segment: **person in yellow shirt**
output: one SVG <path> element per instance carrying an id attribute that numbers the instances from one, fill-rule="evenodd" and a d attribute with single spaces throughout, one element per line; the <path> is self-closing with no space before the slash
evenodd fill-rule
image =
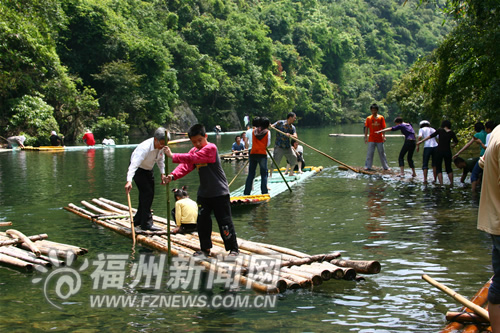
<path id="1" fill-rule="evenodd" d="M 172 211 L 172 216 L 176 222 L 177 227 L 172 230 L 173 234 L 179 233 L 183 234 L 193 232 L 197 230 L 198 206 L 196 202 L 189 198 L 187 191 L 187 186 L 183 186 L 182 189 L 173 189 L 175 200 L 176 200 L 175 207 Z"/>

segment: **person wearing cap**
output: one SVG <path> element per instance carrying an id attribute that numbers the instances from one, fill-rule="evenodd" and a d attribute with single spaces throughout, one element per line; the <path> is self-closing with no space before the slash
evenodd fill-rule
<path id="1" fill-rule="evenodd" d="M 153 225 L 153 220 L 151 211 L 151 207 L 153 202 L 155 190 L 154 175 L 153 170 L 155 163 L 160 170 L 161 176 L 161 184 L 166 185 L 165 166 L 165 157 L 163 149 L 166 145 L 165 129 L 160 126 L 155 132 L 153 137 L 146 140 L 139 144 L 133 152 L 127 174 L 127 181 L 125 185 L 125 190 L 127 194 L 131 192 L 133 179 L 139 191 L 139 203 L 137 211 L 134 217 L 134 226 L 139 226 L 144 230 L 157 231 L 162 229 Z"/>
<path id="2" fill-rule="evenodd" d="M 436 148 L 438 145 L 436 138 L 432 138 L 424 142 L 423 161 L 422 169 L 423 171 L 424 183 L 427 183 L 428 175 L 428 168 L 429 160 L 432 158 L 431 166 L 433 171 L 434 183 L 437 179 L 436 166 L 436 158 L 435 156 L 436 152 Z M 422 120 L 419 125 L 420 129 L 418 135 L 418 141 L 429 136 L 436 131 L 431 126 L 428 120 Z M 417 145 L 417 153 L 419 150 L 419 145 Z"/>
<path id="3" fill-rule="evenodd" d="M 88 129 L 87 128 L 86 132 L 82 138 L 82 139 L 87 145 L 88 146 L 93 146 L 95 145 L 95 141 L 93 133 Z"/>
<path id="4" fill-rule="evenodd" d="M 51 135 L 49 139 L 50 139 L 51 146 L 62 146 L 63 144 L 63 138 L 57 135 L 56 131 L 51 131 Z"/>

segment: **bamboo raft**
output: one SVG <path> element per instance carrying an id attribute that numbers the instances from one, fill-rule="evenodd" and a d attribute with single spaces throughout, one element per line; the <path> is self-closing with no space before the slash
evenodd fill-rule
<path id="1" fill-rule="evenodd" d="M 15 229 L 10 229 L 5 232 L 0 232 L 0 264 L 6 266 L 30 272 L 39 267 L 51 267 L 52 265 L 63 266 L 74 257 L 83 255 L 87 253 L 87 249 L 67 244 L 49 241 L 47 234 L 42 234 L 31 236 L 27 236 Z M 1 222 L 0 226 L 9 226 L 10 222 Z"/>
<path id="2" fill-rule="evenodd" d="M 96 149 L 119 148 L 133 148 L 138 146 L 140 144 L 130 144 L 108 145 L 97 144 L 93 146 L 45 146 L 34 147 L 32 146 L 26 146 L 19 149 L 29 151 L 38 151 L 59 152 L 68 151 L 83 150 Z M 183 139 L 171 140 L 168 143 L 169 145 L 186 142 L 191 141 L 187 138 L 181 138 Z"/>
<path id="3" fill-rule="evenodd" d="M 222 161 L 237 161 L 248 160 L 249 158 L 248 150 L 245 150 L 238 154 L 229 153 L 225 154 L 220 154 L 219 156 Z"/>
<path id="4" fill-rule="evenodd" d="M 352 134 L 336 133 L 332 133 L 328 135 L 331 137 L 364 137 L 364 134 Z M 404 135 L 402 134 L 385 134 L 386 137 L 404 137 Z"/>
<path id="5" fill-rule="evenodd" d="M 382 175 L 397 176 L 398 174 L 399 168 L 396 170 L 392 169 L 388 170 L 384 170 L 383 168 L 374 166 L 371 170 L 366 170 L 362 167 L 357 168 L 360 170 L 363 170 L 362 174 L 375 175 Z M 338 168 L 339 170 L 348 171 L 349 171 L 349 169 L 339 164 Z"/>
<path id="6" fill-rule="evenodd" d="M 336 280 L 358 280 L 357 273 L 370 274 L 376 274 L 380 272 L 380 264 L 376 261 L 359 261 L 339 260 L 340 252 L 334 252 L 326 254 L 310 255 L 284 247 L 238 239 L 240 254 L 237 258 L 237 263 L 244 268 L 238 271 L 229 269 L 227 260 L 221 264 L 220 260 L 213 260 L 213 256 L 227 255 L 222 240 L 219 234 L 211 233 L 213 245 L 210 258 L 201 259 L 197 257 L 196 262 L 207 270 L 211 270 L 227 276 L 232 272 L 240 272 L 232 277 L 242 285 L 249 286 L 259 292 L 273 294 L 283 292 L 288 289 L 311 288 L 331 279 Z M 103 198 L 80 202 L 85 207 L 83 208 L 70 203 L 65 209 L 98 225 L 107 228 L 132 239 L 132 233 L 128 206 Z M 176 226 L 174 222 L 158 216 L 153 216 L 154 225 L 161 228 L 165 231 L 142 231 L 136 232 L 136 241 L 146 247 L 168 253 L 167 228 Z M 183 257 L 191 257 L 194 252 L 200 250 L 197 232 L 191 234 L 171 234 L 171 255 Z M 273 279 L 269 281 L 265 276 L 253 275 L 249 276 L 247 269 L 252 257 L 257 255 L 272 260 L 277 256 L 281 258 L 280 267 L 275 267 L 273 273 Z"/>
<path id="7" fill-rule="evenodd" d="M 263 203 L 269 201 L 273 197 L 288 190 L 288 187 L 276 169 L 273 172 L 273 177 L 268 177 L 268 188 L 269 190 L 268 194 L 260 194 L 261 190 L 260 186 L 261 182 L 261 176 L 255 177 L 250 195 L 244 195 L 245 185 L 231 192 L 231 205 L 247 205 Z M 322 165 L 318 167 L 305 167 L 302 174 L 295 171 L 293 175 L 289 175 L 285 176 L 286 181 L 290 187 L 292 187 L 315 175 L 323 169 Z M 280 171 L 285 172 L 283 167 Z"/>

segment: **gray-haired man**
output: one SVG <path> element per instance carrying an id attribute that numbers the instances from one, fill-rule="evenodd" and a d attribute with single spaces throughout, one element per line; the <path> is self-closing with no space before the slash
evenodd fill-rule
<path id="1" fill-rule="evenodd" d="M 141 229 L 154 231 L 163 229 L 154 226 L 152 217 L 151 208 L 154 197 L 154 189 L 155 189 L 153 168 L 156 163 L 161 171 L 161 184 L 165 185 L 165 166 L 164 161 L 165 157 L 163 151 L 166 144 L 165 135 L 165 129 L 161 127 L 154 132 L 154 137 L 146 140 L 139 144 L 132 154 L 130 163 L 127 174 L 127 182 L 125 186 L 126 193 L 129 193 L 132 188 L 132 181 L 133 179 L 139 191 L 139 203 L 137 211 L 134 217 L 134 226 L 140 225 Z"/>

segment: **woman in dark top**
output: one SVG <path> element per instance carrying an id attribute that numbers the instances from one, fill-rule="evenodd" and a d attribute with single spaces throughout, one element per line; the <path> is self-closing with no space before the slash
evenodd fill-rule
<path id="1" fill-rule="evenodd" d="M 427 137 L 418 142 L 417 141 L 417 145 L 429 139 L 434 137 L 439 136 L 438 140 L 438 144 L 436 152 L 436 170 L 438 179 L 440 184 L 443 185 L 442 166 L 442 162 L 444 159 L 445 165 L 445 170 L 447 173 L 450 181 L 450 185 L 453 186 L 452 154 L 451 149 L 458 144 L 458 140 L 455 133 L 451 129 L 451 123 L 449 120 L 445 120 L 441 123 L 441 127 L 433 133 Z M 452 139 L 454 143 L 451 144 Z"/>
<path id="2" fill-rule="evenodd" d="M 388 131 L 395 131 L 400 130 L 405 137 L 405 141 L 399 155 L 398 161 L 400 169 L 400 176 L 404 176 L 404 158 L 406 154 L 408 154 L 407 159 L 410 167 L 412 171 L 412 177 L 416 177 L 415 167 L 413 159 L 413 155 L 416 147 L 416 138 L 414 130 L 410 123 L 403 122 L 402 117 L 396 117 L 394 122 L 397 126 L 390 127 L 380 130 L 374 133 L 380 133 Z"/>

